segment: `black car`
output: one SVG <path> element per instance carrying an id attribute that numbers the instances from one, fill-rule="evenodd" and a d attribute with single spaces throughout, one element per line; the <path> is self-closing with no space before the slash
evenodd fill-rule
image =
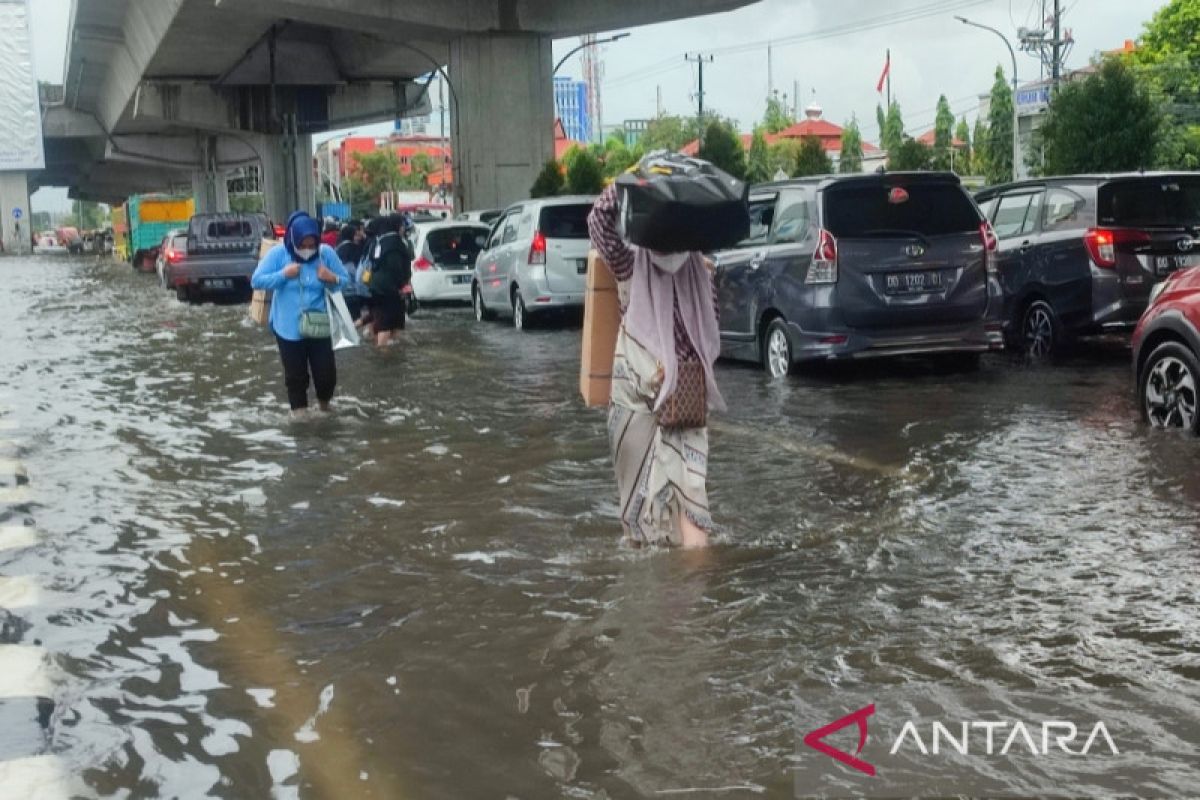
<path id="1" fill-rule="evenodd" d="M 1133 174 L 1068 176 L 1026 181 L 990 188 L 976 195 L 999 239 L 998 266 L 1004 297 L 1004 325 L 1009 345 L 1036 359 L 1050 357 L 1071 337 L 1132 328 L 1147 306 L 1152 287 L 1173 271 L 1200 263 L 1200 173 L 1137 173 Z"/>
<path id="2" fill-rule="evenodd" d="M 975 363 L 982 352 L 1003 347 L 999 319 L 1000 301 L 998 285 L 992 276 L 995 237 L 956 175 L 948 173 L 890 173 L 802 179 L 756 186 L 750 195 L 751 234 L 738 247 L 716 254 L 716 279 L 721 316 L 722 355 L 760 362 L 773 377 L 783 376 L 796 362 L 916 354 L 952 355 L 959 361 Z"/>

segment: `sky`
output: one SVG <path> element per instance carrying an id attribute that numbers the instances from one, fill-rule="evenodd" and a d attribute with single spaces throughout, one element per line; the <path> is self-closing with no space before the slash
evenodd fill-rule
<path id="1" fill-rule="evenodd" d="M 958 23 L 955 14 L 998 29 L 1015 42 L 1018 27 L 1041 28 L 1041 9 L 1054 0 L 762 0 L 733 12 L 630 29 L 631 37 L 602 48 L 605 70 L 602 98 L 605 126 L 656 116 L 660 89 L 665 114 L 696 114 L 697 69 L 684 60 L 685 53 L 712 55 L 714 60 L 705 66 L 705 105 L 749 128 L 762 116 L 768 91 L 768 39 L 777 42 L 770 48 L 775 90 L 791 99 L 798 83 L 801 109 L 816 101 L 826 119 L 841 125 L 856 115 L 868 140 L 878 141 L 875 110 L 882 97 L 874 90 L 890 48 L 893 97 L 900 103 L 909 134 L 918 135 L 932 127 L 938 95 L 945 94 L 956 114 L 973 122 L 980 95 L 990 88 L 997 64 L 1010 74 L 1012 61 L 1004 44 L 994 34 Z M 1063 0 L 1064 27 L 1071 30 L 1076 43 L 1068 58 L 1068 67 L 1085 65 L 1096 52 L 1120 47 L 1126 39 L 1137 39 L 1146 21 L 1166 0 Z M 41 80 L 61 82 L 70 0 L 32 0 L 37 71 Z M 64 190 L 43 190 L 32 201 L 36 211 L 69 205 Z M 1039 75 L 1038 59 L 1017 50 L 1017 69 L 1021 82 Z M 574 38 L 555 42 L 556 61 L 578 43 Z M 358 126 L 358 133 L 386 135 L 392 125 Z M 559 74 L 580 76 L 579 58 L 570 59 Z"/>

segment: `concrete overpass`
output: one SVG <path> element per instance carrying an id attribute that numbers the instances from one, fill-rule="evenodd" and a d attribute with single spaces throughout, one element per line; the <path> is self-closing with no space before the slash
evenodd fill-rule
<path id="1" fill-rule="evenodd" d="M 311 139 L 313 133 L 429 112 L 429 98 L 417 78 L 448 66 L 457 202 L 464 208 L 496 207 L 524 196 L 543 163 L 553 155 L 552 39 L 717 12 L 750 4 L 753 0 L 286 0 L 73 0 L 63 92 L 44 110 L 47 170 L 34 178 L 35 185 L 68 185 L 75 197 L 116 203 L 132 193 L 190 182 L 202 208 L 225 208 L 224 173 L 242 164 L 262 163 L 268 212 L 279 219 L 295 208 L 313 206 Z"/>

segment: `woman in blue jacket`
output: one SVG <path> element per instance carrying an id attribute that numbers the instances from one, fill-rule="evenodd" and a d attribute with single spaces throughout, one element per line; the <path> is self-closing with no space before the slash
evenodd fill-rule
<path id="1" fill-rule="evenodd" d="M 334 249 L 320 243 L 321 225 L 305 212 L 296 212 L 289 218 L 282 245 L 275 246 L 260 262 L 251 279 L 253 289 L 273 291 L 269 325 L 278 342 L 289 403 L 293 414 L 299 414 L 308 408 L 309 371 L 321 411 L 329 411 L 337 379 L 335 359 L 327 316 L 326 291 L 337 292 L 348 283 L 348 275 Z"/>

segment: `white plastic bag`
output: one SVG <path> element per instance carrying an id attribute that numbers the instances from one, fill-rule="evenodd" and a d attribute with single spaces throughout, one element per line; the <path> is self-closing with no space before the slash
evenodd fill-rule
<path id="1" fill-rule="evenodd" d="M 360 338 L 342 294 L 326 291 L 327 305 L 328 314 L 330 319 L 330 330 L 334 351 L 359 346 Z"/>

